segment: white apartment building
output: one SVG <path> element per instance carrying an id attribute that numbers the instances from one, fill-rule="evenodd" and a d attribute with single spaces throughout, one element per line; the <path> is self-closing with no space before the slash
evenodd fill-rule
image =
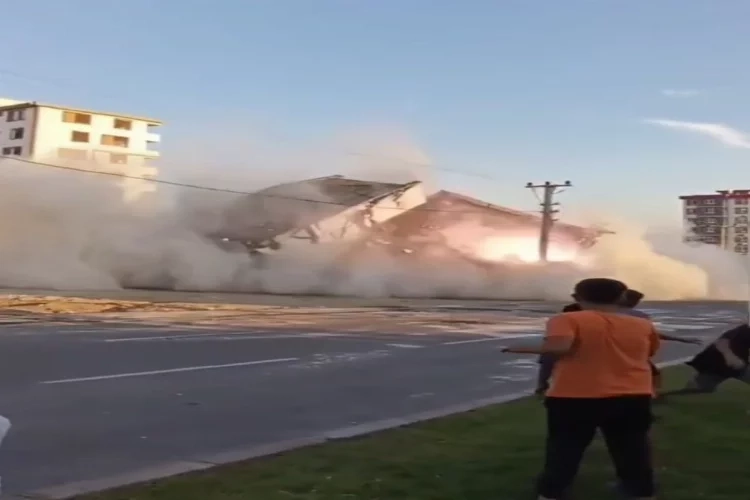
<path id="1" fill-rule="evenodd" d="M 122 114 L 67 107 L 44 103 L 21 101 L 0 98 L 0 154 L 4 157 L 19 157 L 41 162 L 64 165 L 72 165 L 146 179 L 154 178 L 159 170 L 151 163 L 160 155 L 149 147 L 160 142 L 160 136 L 154 130 L 162 124 L 159 120 Z M 155 183 L 136 179 L 123 178 L 121 182 L 127 199 L 133 199 L 156 189 Z"/>
<path id="2" fill-rule="evenodd" d="M 684 242 L 697 243 L 715 245 L 746 256 L 749 252 L 750 222 L 750 190 L 721 190 L 711 194 L 688 195 L 679 197 L 683 203 Z"/>

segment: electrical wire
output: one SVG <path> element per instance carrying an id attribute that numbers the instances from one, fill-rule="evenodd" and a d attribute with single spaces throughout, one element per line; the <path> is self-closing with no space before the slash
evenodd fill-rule
<path id="1" fill-rule="evenodd" d="M 60 165 L 32 160 L 16 156 L 0 155 L 0 159 L 4 159 L 32 165 L 82 173 L 94 174 L 125 179 L 137 180 L 170 186 L 248 196 L 279 199 L 337 206 L 350 207 L 351 205 L 339 202 L 306 198 L 259 192 L 251 192 L 222 188 L 158 179 L 148 178 L 121 173 L 86 169 L 77 167 Z M 486 212 L 478 211 L 450 210 L 425 208 L 377 207 L 381 209 L 385 209 L 401 211 L 433 212 L 457 214 L 486 214 Z M 535 217 L 536 212 L 529 212 L 507 209 L 509 213 L 531 217 Z M 493 204 L 474 201 L 472 203 L 482 207 L 496 210 L 499 208 Z"/>

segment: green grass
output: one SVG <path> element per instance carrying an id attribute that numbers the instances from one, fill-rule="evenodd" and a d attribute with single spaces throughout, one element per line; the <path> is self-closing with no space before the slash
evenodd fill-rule
<path id="1" fill-rule="evenodd" d="M 328 444 L 295 451 L 282 455 L 228 466 L 151 484 L 82 497 L 88 500 L 469 500 L 522 500 L 532 498 L 532 482 L 541 464 L 544 422 L 543 408 L 538 400 L 529 399 L 355 440 Z M 671 500 L 747 500 L 750 489 L 750 390 L 738 383 L 731 382 L 715 395 L 678 398 L 656 410 L 660 417 L 653 434 L 662 497 Z M 610 463 L 602 444 L 597 440 L 589 451 L 575 488 L 576 499 L 595 500 L 612 498 L 607 483 L 613 479 Z M 666 387 L 680 385 L 687 374 L 683 369 L 666 372 Z"/>

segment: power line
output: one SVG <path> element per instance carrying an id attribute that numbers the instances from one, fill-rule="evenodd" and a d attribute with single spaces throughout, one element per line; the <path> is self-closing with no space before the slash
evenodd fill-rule
<path id="1" fill-rule="evenodd" d="M 339 206 L 350 207 L 350 205 L 338 202 L 305 198 L 281 195 L 269 193 L 241 191 L 225 188 L 220 188 L 160 179 L 145 178 L 121 173 L 86 169 L 31 160 L 14 156 L 0 155 L 0 159 L 4 159 L 32 165 L 82 173 L 95 174 L 125 179 L 137 180 L 171 186 L 215 192 L 248 196 L 261 197 Z M 379 207 L 379 209 L 385 209 L 401 211 L 417 211 L 460 214 L 482 214 L 486 212 L 421 208 Z M 493 204 L 480 202 L 474 203 L 487 208 L 498 209 Z M 532 213 L 523 211 L 515 211 L 527 216 L 532 216 Z"/>

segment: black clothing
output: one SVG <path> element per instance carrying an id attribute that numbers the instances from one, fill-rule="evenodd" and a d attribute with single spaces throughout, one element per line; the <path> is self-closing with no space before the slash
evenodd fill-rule
<path id="1" fill-rule="evenodd" d="M 649 437 L 648 436 L 652 421 L 651 396 L 623 396 L 608 398 L 547 398 L 545 404 L 547 411 L 547 428 L 546 457 L 543 471 L 539 479 L 538 493 L 548 498 L 562 498 L 574 480 L 585 451 L 593 439 L 597 429 L 601 430 L 621 485 L 625 493 L 636 498 L 653 496 L 655 492 L 654 478 Z"/>
<path id="2" fill-rule="evenodd" d="M 690 361 L 686 363 L 700 373 L 710 374 L 728 378 L 740 377 L 744 372 L 744 369 L 738 370 L 728 366 L 724 357 L 713 343 L 698 354 Z M 750 357 L 750 325 L 744 324 L 725 332 L 718 338 L 728 340 L 730 350 L 738 357 L 747 363 Z"/>
<path id="3" fill-rule="evenodd" d="M 582 311 L 582 310 L 581 306 L 577 303 L 573 303 L 567 305 L 563 307 L 562 312 L 564 313 L 569 312 L 573 312 Z"/>

